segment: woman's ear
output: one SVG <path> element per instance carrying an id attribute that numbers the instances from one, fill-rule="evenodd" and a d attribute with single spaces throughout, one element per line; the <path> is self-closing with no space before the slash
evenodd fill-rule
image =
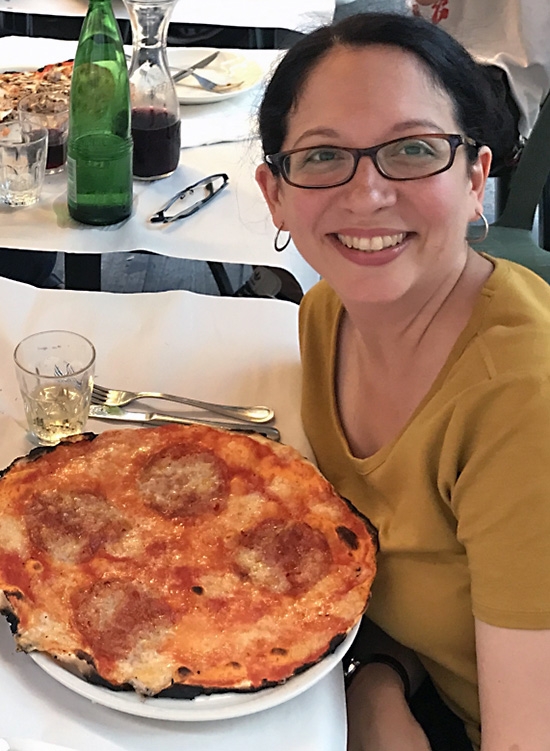
<path id="1" fill-rule="evenodd" d="M 255 177 L 270 211 L 274 225 L 278 228 L 284 224 L 284 218 L 281 204 L 280 187 L 280 179 L 274 176 L 267 164 L 261 163 L 256 170 Z"/>
<path id="2" fill-rule="evenodd" d="M 474 221 L 482 213 L 485 187 L 489 175 L 492 158 L 491 150 L 486 146 L 482 146 L 479 151 L 477 161 L 472 165 L 470 170 L 471 192 L 475 205 L 471 220 Z"/>

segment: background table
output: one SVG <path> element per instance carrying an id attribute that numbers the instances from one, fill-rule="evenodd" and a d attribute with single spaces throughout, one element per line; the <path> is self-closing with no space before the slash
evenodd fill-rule
<path id="1" fill-rule="evenodd" d="M 261 159 L 258 141 L 253 137 L 255 112 L 263 89 L 260 84 L 250 92 L 216 103 L 181 107 L 183 144 L 208 143 L 212 145 L 182 149 L 179 168 L 172 177 L 152 182 L 134 181 L 134 209 L 130 219 L 120 224 L 100 228 L 77 223 L 69 217 L 66 202 L 66 172 L 47 177 L 40 202 L 35 206 L 22 209 L 0 206 L 0 243 L 2 247 L 57 251 L 73 254 L 97 254 L 124 251 L 144 250 L 173 257 L 212 262 L 281 267 L 291 271 L 305 292 L 319 277 L 291 245 L 281 254 L 273 250 L 274 228 L 262 195 L 254 179 L 255 167 Z M 229 186 L 201 211 L 189 218 L 166 226 L 150 224 L 147 219 L 178 191 L 204 177 L 217 172 L 226 172 L 229 176 Z M 73 57 L 77 42 L 12 36 L 0 38 L 0 69 L 37 67 L 47 63 Z M 267 73 L 281 52 L 275 50 L 238 50 L 256 62 Z M 99 275 L 99 255 L 94 270 L 83 269 L 87 288 L 99 287 L 90 276 L 90 272 Z M 176 67 L 185 50 L 170 47 L 169 60 Z M 228 142 L 211 144 L 225 138 Z"/>
<path id="2" fill-rule="evenodd" d="M 298 31 L 308 31 L 324 23 L 329 23 L 333 18 L 335 7 L 335 0 L 194 0 L 180 0 L 174 8 L 171 21 L 192 24 L 207 24 L 250 27 L 273 28 L 281 28 Z M 7 11 L 29 14 L 65 16 L 82 16 L 87 12 L 88 0 L 0 0 L 0 11 Z M 118 18 L 129 18 L 121 0 L 113 0 L 113 8 Z"/>
<path id="3" fill-rule="evenodd" d="M 299 415 L 300 369 L 297 335 L 297 306 L 282 301 L 205 296 L 183 291 L 131 295 L 39 289 L 0 278 L 0 468 L 31 449 L 26 433 L 23 412 L 12 363 L 12 350 L 22 337 L 38 330 L 68 326 L 92 339 L 97 348 L 97 382 L 108 385 L 169 391 L 212 401 L 235 403 L 264 403 L 273 407 L 283 440 L 310 456 Z M 346 742 L 345 713 L 342 673 L 339 666 L 308 691 L 278 707 L 241 718 L 205 723 L 167 722 L 134 717 L 94 704 L 58 684 L 23 654 L 16 654 L 7 624 L 0 622 L 0 736 L 30 737 L 72 747 L 81 751 L 234 751 L 344 751 Z M 113 425 L 92 419 L 86 427 L 98 433 Z"/>

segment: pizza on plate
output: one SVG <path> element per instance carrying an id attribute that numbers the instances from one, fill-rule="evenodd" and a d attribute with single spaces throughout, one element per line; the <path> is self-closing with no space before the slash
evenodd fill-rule
<path id="1" fill-rule="evenodd" d="M 36 92 L 50 93 L 57 90 L 69 93 L 73 66 L 73 59 L 47 65 L 36 70 L 14 71 L 0 72 L 0 121 L 15 111 L 20 100 L 27 96 Z"/>
<path id="2" fill-rule="evenodd" d="M 262 438 L 201 426 L 166 425 L 158 428 L 110 430 L 98 435 L 88 433 L 52 447 L 35 449 L 9 466 L 0 480 L 0 610 L 9 618 L 19 650 L 45 652 L 86 679 L 117 689 L 132 689 L 144 695 L 188 697 L 222 691 L 253 691 L 281 683 L 332 653 L 359 620 L 366 607 L 376 567 L 376 534 L 369 522 L 340 497 L 317 469 L 293 448 Z"/>

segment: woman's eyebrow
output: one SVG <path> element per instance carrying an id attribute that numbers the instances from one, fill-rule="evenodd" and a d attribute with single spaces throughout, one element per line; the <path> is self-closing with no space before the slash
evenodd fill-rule
<path id="1" fill-rule="evenodd" d="M 412 120 L 407 120 L 394 125 L 392 129 L 397 132 L 409 130 L 413 128 L 421 128 L 421 131 L 417 131 L 419 134 L 435 132 L 440 133 L 446 132 L 443 128 L 434 122 L 428 119 L 410 119 Z"/>
<path id="2" fill-rule="evenodd" d="M 412 119 L 400 122 L 391 127 L 391 131 L 397 134 L 415 129 L 418 134 L 429 133 L 444 133 L 445 131 L 441 126 L 428 119 Z M 320 127 L 318 128 L 312 128 L 305 131 L 296 139 L 293 148 L 297 148 L 303 139 L 314 136 L 321 136 L 329 138 L 338 138 L 342 135 L 337 131 L 331 128 Z M 388 135 L 388 138 L 383 140 L 390 140 L 392 135 Z"/>
<path id="3" fill-rule="evenodd" d="M 329 128 L 323 128 L 315 128 L 309 129 L 305 131 L 299 136 L 295 142 L 294 147 L 297 147 L 300 142 L 304 139 L 313 136 L 325 136 L 331 138 L 340 136 L 336 130 Z"/>

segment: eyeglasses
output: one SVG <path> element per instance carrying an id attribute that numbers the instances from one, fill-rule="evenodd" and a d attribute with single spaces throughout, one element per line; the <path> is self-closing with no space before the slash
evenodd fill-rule
<path id="1" fill-rule="evenodd" d="M 160 210 L 150 217 L 149 221 L 152 223 L 170 223 L 176 220 L 188 217 L 197 212 L 228 184 L 228 174 L 223 173 L 219 173 L 207 177 L 188 187 L 179 192 L 164 205 Z M 172 208 L 177 202 L 180 209 L 184 203 L 188 205 L 175 214 L 167 215 L 168 210 Z"/>
<path id="2" fill-rule="evenodd" d="M 474 157 L 481 146 L 474 140 L 465 136 L 454 134 L 424 134 L 395 139 L 365 149 L 321 145 L 312 147 L 307 147 L 268 155 L 264 158 L 273 171 L 278 171 L 287 183 L 296 187 L 308 189 L 319 189 L 339 186 L 351 181 L 356 172 L 359 160 L 366 155 L 371 158 L 377 171 L 385 178 L 398 181 L 414 180 L 435 175 L 449 169 L 453 164 L 458 146 L 465 145 Z"/>

